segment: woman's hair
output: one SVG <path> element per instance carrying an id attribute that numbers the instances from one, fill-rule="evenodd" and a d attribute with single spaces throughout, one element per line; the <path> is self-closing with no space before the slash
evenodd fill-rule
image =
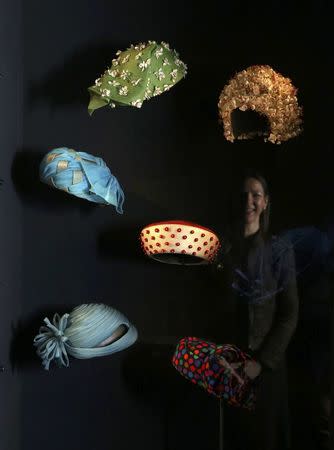
<path id="1" fill-rule="evenodd" d="M 249 168 L 238 175 L 233 185 L 233 189 L 230 198 L 230 225 L 232 234 L 242 234 L 243 231 L 242 214 L 241 208 L 243 207 L 242 192 L 245 181 L 250 178 L 254 178 L 261 183 L 264 193 L 267 198 L 267 206 L 260 216 L 260 232 L 263 236 L 267 235 L 269 229 L 270 213 L 270 198 L 268 184 L 264 176 L 254 169 Z"/>

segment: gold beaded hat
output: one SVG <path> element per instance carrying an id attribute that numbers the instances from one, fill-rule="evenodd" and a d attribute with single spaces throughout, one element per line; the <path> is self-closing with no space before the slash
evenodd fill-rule
<path id="1" fill-rule="evenodd" d="M 302 132 L 302 108 L 298 105 L 298 101 L 296 96 L 297 90 L 292 84 L 291 80 L 274 71 L 269 65 L 253 65 L 235 75 L 224 88 L 220 95 L 218 105 L 220 120 L 224 127 L 224 135 L 227 140 L 233 143 L 235 139 L 249 139 L 258 135 L 264 135 L 264 140 L 277 144 L 297 136 Z M 242 111 L 251 110 L 266 118 L 268 123 L 268 130 L 263 132 L 256 131 L 235 136 L 232 123 L 232 112 L 238 109 Z"/>
<path id="2" fill-rule="evenodd" d="M 200 225 L 185 221 L 175 220 L 153 223 L 144 227 L 141 232 L 140 237 L 142 248 L 146 255 L 158 261 L 173 264 L 193 265 L 206 264 L 212 262 L 220 246 L 219 240 L 216 234 L 211 230 Z"/>

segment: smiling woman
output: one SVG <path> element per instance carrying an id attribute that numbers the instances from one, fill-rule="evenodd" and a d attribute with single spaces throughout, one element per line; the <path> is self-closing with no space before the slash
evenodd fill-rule
<path id="1" fill-rule="evenodd" d="M 260 221 L 262 215 L 264 219 L 264 215 L 269 201 L 266 184 L 263 179 L 261 180 L 256 178 L 250 177 L 245 180 L 244 185 L 244 189 L 243 193 L 245 196 L 244 202 L 245 218 L 245 237 L 249 236 L 257 232 L 260 228 Z M 266 213 L 266 223 L 269 217 Z"/>
<path id="2" fill-rule="evenodd" d="M 224 252 L 217 260 L 216 264 L 218 279 L 221 284 L 220 321 L 221 331 L 218 342 L 232 343 L 253 357 L 244 369 L 248 377 L 258 382 L 259 389 L 256 410 L 251 413 L 227 408 L 227 438 L 231 443 L 233 449 L 242 447 L 252 441 L 255 450 L 287 450 L 289 446 L 287 387 L 285 360 L 285 352 L 296 327 L 298 312 L 298 300 L 294 267 L 293 251 L 287 243 L 269 234 L 270 197 L 267 182 L 261 175 L 254 171 L 248 171 L 239 182 L 233 196 L 231 224 L 231 231 L 225 241 Z"/>

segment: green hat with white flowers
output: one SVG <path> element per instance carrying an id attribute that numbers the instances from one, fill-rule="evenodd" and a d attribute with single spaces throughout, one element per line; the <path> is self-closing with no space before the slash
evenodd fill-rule
<path id="1" fill-rule="evenodd" d="M 108 105 L 113 108 L 117 106 L 132 106 L 140 108 L 143 102 L 168 90 L 184 77 L 187 72 L 187 67 L 179 58 L 178 53 L 174 50 L 170 49 L 169 44 L 162 42 L 158 45 L 154 40 L 147 43 L 141 43 L 137 45 L 133 45 L 125 51 L 118 51 L 115 59 L 112 60 L 112 65 L 100 78 L 96 79 L 95 84 L 88 89 L 90 96 L 90 101 L 88 107 L 89 114 L 91 114 L 97 109 Z"/>

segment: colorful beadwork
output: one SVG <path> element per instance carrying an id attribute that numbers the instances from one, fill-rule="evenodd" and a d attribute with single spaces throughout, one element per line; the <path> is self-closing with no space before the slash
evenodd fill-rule
<path id="1" fill-rule="evenodd" d="M 252 358 L 237 347 L 229 344 L 220 345 L 194 337 L 186 337 L 179 341 L 172 359 L 172 364 L 181 375 L 206 390 L 209 394 L 225 400 L 229 404 L 233 406 L 245 408 L 250 410 L 254 409 L 256 400 L 256 382 L 253 382 L 244 372 L 244 363 Z M 241 363 L 240 367 L 235 369 L 230 366 L 231 363 Z"/>

